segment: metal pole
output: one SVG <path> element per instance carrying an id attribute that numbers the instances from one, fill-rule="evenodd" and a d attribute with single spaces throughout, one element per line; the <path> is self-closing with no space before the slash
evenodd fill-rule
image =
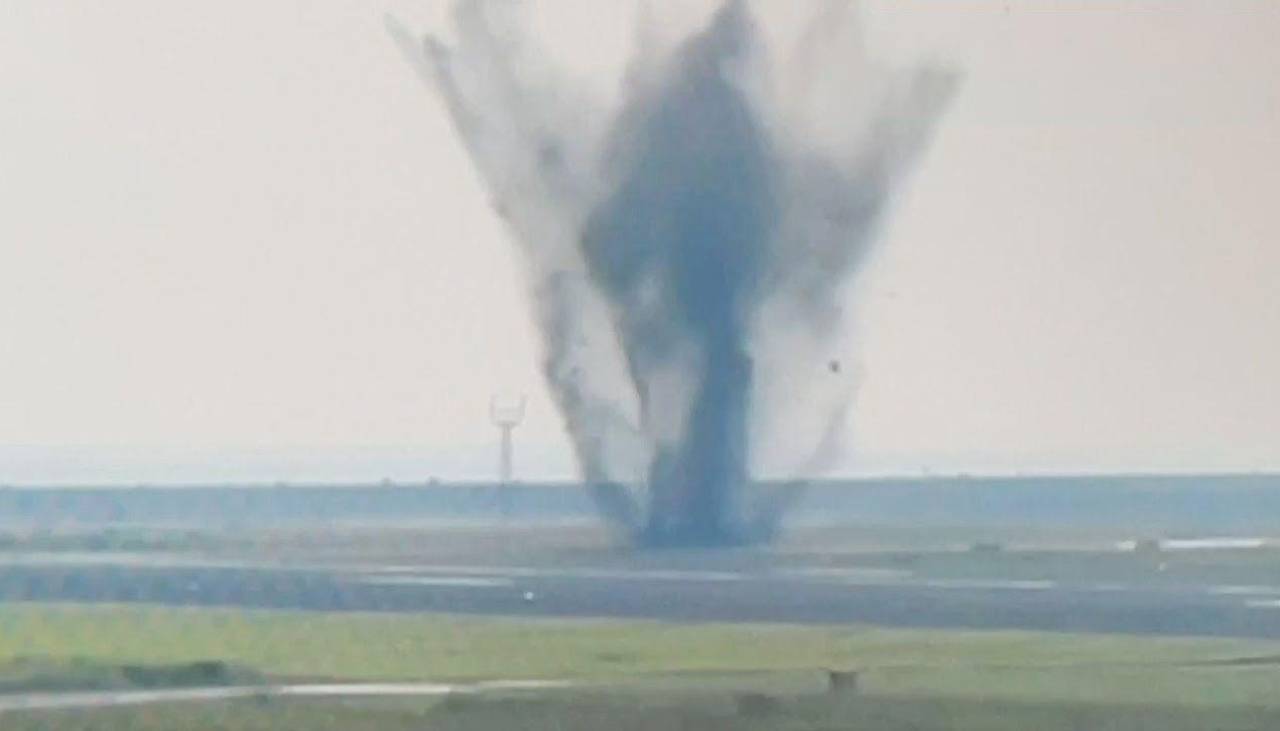
<path id="1" fill-rule="evenodd" d="M 505 487 L 511 483 L 513 474 L 513 436 L 514 424 L 500 424 L 501 435 L 499 463 L 500 477 L 500 483 Z"/>

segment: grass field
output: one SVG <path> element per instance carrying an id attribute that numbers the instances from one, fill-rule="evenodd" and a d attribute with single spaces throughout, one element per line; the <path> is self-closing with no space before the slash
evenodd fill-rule
<path id="1" fill-rule="evenodd" d="M 216 659 L 278 676 L 384 680 L 465 680 L 495 678 L 626 678 L 652 674 L 797 670 L 836 667 L 857 668 L 893 687 L 921 688 L 922 678 L 944 680 L 959 688 L 978 676 L 1072 673 L 1093 677 L 1104 672 L 1148 677 L 1160 670 L 1221 675 L 1238 666 L 1203 664 L 1280 655 L 1280 643 L 1227 639 L 1182 639 L 1005 632 L 973 632 L 810 627 L 561 620 L 518 620 L 444 616 L 283 612 L 131 606 L 12 604 L 0 607 L 0 661 L 29 658 L 145 663 L 177 663 Z M 1270 665 L 1247 665 L 1249 673 L 1270 674 Z M 1005 688 L 1017 678 L 1000 681 Z"/>
<path id="2" fill-rule="evenodd" d="M 868 695 L 845 699 L 814 695 L 787 695 L 766 708 L 745 712 L 739 696 L 710 692 L 673 695 L 563 692 L 539 698 L 457 698 L 427 702 L 350 702 L 248 701 L 200 705 L 164 705 L 138 708 L 11 714 L 3 718 L 6 731 L 322 731 L 597 731 L 837 731 L 1169 731 L 1272 731 L 1280 721 L 1276 709 L 1253 706 L 1187 707 L 1147 703 L 1103 704 L 1055 701 L 1042 702 Z"/>

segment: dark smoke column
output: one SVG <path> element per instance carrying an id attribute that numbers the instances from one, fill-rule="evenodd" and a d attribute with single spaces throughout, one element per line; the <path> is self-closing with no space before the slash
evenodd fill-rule
<path id="1" fill-rule="evenodd" d="M 458 43 L 451 49 L 431 39 L 420 45 L 392 21 L 389 30 L 421 73 L 441 94 L 502 218 L 526 252 L 545 353 L 544 371 L 564 417 L 583 472 L 605 514 L 647 546 L 725 545 L 764 540 L 771 535 L 785 498 L 756 496 L 750 488 L 751 450 L 760 397 L 776 379 L 793 380 L 811 363 L 825 364 L 831 338 L 840 331 L 841 288 L 857 268 L 895 185 L 925 142 L 953 86 L 952 76 L 928 68 L 899 75 L 876 74 L 861 52 L 846 3 L 824 2 L 790 67 L 770 61 L 744 2 L 727 2 L 705 29 L 668 54 L 638 54 L 617 110 L 604 109 L 541 66 L 542 57 L 527 48 L 506 3 L 464 0 L 455 7 Z M 799 401 L 827 421 L 810 464 L 836 445 L 851 394 L 847 390 Z M 789 72 L 792 89 L 771 91 L 769 72 Z M 786 330 L 789 340 L 770 339 L 776 330 Z"/>
<path id="2" fill-rule="evenodd" d="M 764 261 L 779 216 L 775 157 L 758 117 L 742 89 L 725 74 L 729 63 L 745 63 L 752 32 L 743 7 L 735 5 L 721 13 L 710 29 L 687 44 L 675 60 L 677 70 L 637 96 L 623 109 L 609 142 L 607 161 L 617 187 L 590 213 L 582 240 L 588 268 L 614 308 L 630 373 L 647 417 L 660 373 L 680 368 L 689 392 L 683 426 L 674 443 L 657 445 L 648 474 L 650 502 L 643 540 L 654 545 L 719 545 L 746 540 L 736 499 L 748 478 L 747 427 L 752 386 L 752 368 L 748 339 Z"/>

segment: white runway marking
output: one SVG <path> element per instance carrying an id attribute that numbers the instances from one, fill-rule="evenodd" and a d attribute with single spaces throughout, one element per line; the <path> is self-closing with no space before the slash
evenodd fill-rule
<path id="1" fill-rule="evenodd" d="M 953 589 L 1003 590 L 1040 591 L 1057 588 L 1057 582 L 1045 580 L 978 580 L 956 579 L 943 579 L 939 580 L 923 580 L 913 583 L 930 588 Z"/>
<path id="2" fill-rule="evenodd" d="M 1280 587 L 1273 586 L 1251 585 L 1222 585 L 1208 587 L 1209 594 L 1230 596 L 1239 595 L 1263 596 L 1270 595 L 1280 595 Z"/>
<path id="3" fill-rule="evenodd" d="M 355 580 L 359 583 L 368 585 L 441 587 L 489 588 L 502 587 L 510 587 L 515 584 L 511 579 L 499 578 L 456 576 L 378 576 L 376 577 L 362 577 Z"/>
<path id="4" fill-rule="evenodd" d="M 851 580 L 881 580 L 885 579 L 896 580 L 910 579 L 913 575 L 912 571 L 872 567 L 853 567 L 851 568 L 814 568 L 792 569 L 782 571 L 778 575 L 788 577 L 822 579 Z"/>
<path id="5" fill-rule="evenodd" d="M 246 687 L 230 687 L 141 691 L 59 693 L 46 693 L 5 696 L 0 696 L 0 713 L 12 711 L 111 707 L 152 704 L 166 702 L 204 702 L 247 698 L 263 692 L 262 689 Z"/>
<path id="6" fill-rule="evenodd" d="M 710 581 L 738 581 L 750 578 L 752 575 L 739 572 L 710 570 L 623 569 L 581 568 L 550 568 L 515 566 L 466 566 L 399 565 L 354 569 L 359 572 L 374 574 L 402 574 L 404 578 L 411 578 L 419 571 L 439 575 L 442 582 L 451 576 L 485 578 L 490 577 L 510 583 L 513 579 L 561 578 L 607 580 Z"/>
<path id="7" fill-rule="evenodd" d="M 1264 548 L 1269 544 L 1265 538 L 1239 537 L 1210 537 L 1208 538 L 1186 539 L 1165 539 L 1160 541 L 1160 548 L 1170 550 L 1232 550 Z"/>
<path id="8" fill-rule="evenodd" d="M 457 686 L 437 683 L 380 683 L 378 684 L 327 684 L 288 686 L 277 688 L 273 695 L 295 697 L 335 697 L 380 696 L 390 697 L 405 696 L 433 696 L 444 695 L 457 691 Z"/>
<path id="9" fill-rule="evenodd" d="M 459 694 L 524 690 L 542 690 L 571 687 L 570 682 L 551 680 L 496 680 L 469 684 L 417 683 L 379 683 L 309 684 L 274 686 L 252 686 L 126 691 L 47 693 L 12 695 L 0 695 L 0 712 L 100 708 L 186 702 L 208 702 L 263 697 L 404 697 L 408 696 L 431 697 Z"/>

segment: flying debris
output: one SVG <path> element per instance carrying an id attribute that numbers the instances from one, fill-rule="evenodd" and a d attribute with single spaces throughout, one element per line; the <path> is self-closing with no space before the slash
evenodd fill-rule
<path id="1" fill-rule="evenodd" d="M 769 540 L 794 494 L 762 494 L 752 486 L 751 442 L 770 434 L 762 415 L 804 408 L 825 422 L 811 446 L 815 455 L 834 449 L 853 393 L 849 388 L 786 395 L 787 403 L 767 408 L 772 384 L 797 381 L 796 375 L 841 333 L 843 290 L 873 240 L 892 194 L 919 155 L 956 86 L 956 75 L 936 67 L 888 71 L 866 58 L 854 13 L 846 3 L 823 3 L 788 60 L 768 52 L 746 2 L 727 2 L 702 30 L 668 53 L 638 49 L 618 107 L 608 108 L 555 74 L 524 37 L 512 3 L 463 0 L 453 10 L 459 38 L 452 47 L 430 37 L 420 42 L 391 18 L 388 30 L 420 75 L 439 93 L 502 218 L 525 254 L 544 351 L 544 372 L 564 416 L 581 469 L 605 515 L 645 545 L 723 545 Z"/>

